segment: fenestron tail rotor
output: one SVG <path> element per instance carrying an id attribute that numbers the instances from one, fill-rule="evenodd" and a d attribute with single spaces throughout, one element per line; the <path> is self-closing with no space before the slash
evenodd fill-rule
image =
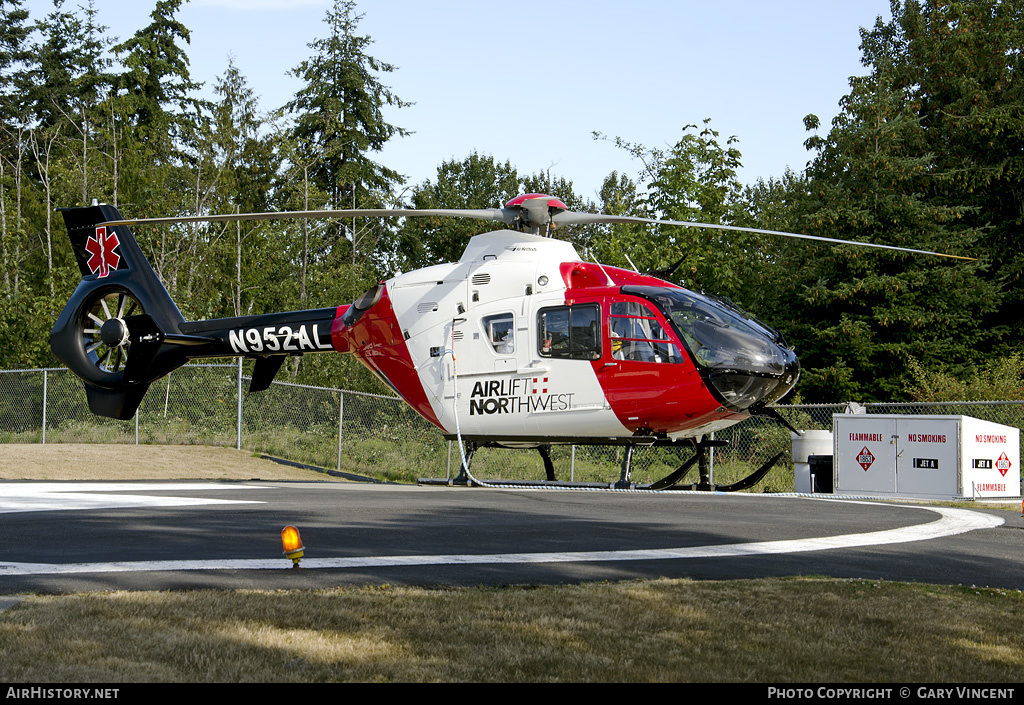
<path id="1" fill-rule="evenodd" d="M 131 316 L 143 314 L 144 310 L 139 302 L 130 292 L 120 289 L 96 291 L 91 301 L 87 301 L 82 311 L 80 335 L 85 355 L 100 374 L 111 375 L 123 375 L 130 351 L 131 344 L 128 326 L 125 319 Z"/>

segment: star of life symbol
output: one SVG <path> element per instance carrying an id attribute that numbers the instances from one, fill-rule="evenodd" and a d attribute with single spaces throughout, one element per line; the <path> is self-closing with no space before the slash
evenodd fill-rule
<path id="1" fill-rule="evenodd" d="M 875 460 L 875 458 L 866 446 L 860 451 L 856 459 L 856 460 L 866 472 Z"/>
<path id="2" fill-rule="evenodd" d="M 92 273 L 99 273 L 100 278 L 106 277 L 110 271 L 116 269 L 120 260 L 120 255 L 114 251 L 119 245 L 119 241 L 115 232 L 108 235 L 106 226 L 101 226 L 96 228 L 95 236 L 88 237 L 85 247 L 86 251 L 92 255 L 86 263 Z"/>
<path id="3" fill-rule="evenodd" d="M 548 390 L 546 386 L 548 382 L 548 377 L 542 378 L 532 378 L 532 393 L 535 394 L 541 393 L 542 394 L 547 394 Z"/>
<path id="4" fill-rule="evenodd" d="M 996 463 L 996 467 L 999 471 L 1001 475 L 1005 477 L 1010 468 L 1012 464 L 1005 452 L 1003 452 L 997 460 Z"/>

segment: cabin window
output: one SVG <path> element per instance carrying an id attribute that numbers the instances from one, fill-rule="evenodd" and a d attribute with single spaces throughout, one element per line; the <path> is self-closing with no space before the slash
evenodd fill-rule
<path id="1" fill-rule="evenodd" d="M 512 313 L 506 313 L 485 317 L 481 320 L 489 341 L 496 353 L 504 355 L 513 354 L 515 350 L 514 341 L 514 317 Z"/>
<path id="2" fill-rule="evenodd" d="M 646 304 L 635 301 L 613 302 L 610 309 L 609 328 L 613 359 L 662 363 L 682 363 L 683 358 L 676 344 L 658 321 L 654 313 Z"/>
<path id="3" fill-rule="evenodd" d="M 542 309 L 538 314 L 538 340 L 539 354 L 543 357 L 596 360 L 601 358 L 601 341 L 599 324 L 600 308 L 596 303 L 575 306 L 559 307 Z"/>

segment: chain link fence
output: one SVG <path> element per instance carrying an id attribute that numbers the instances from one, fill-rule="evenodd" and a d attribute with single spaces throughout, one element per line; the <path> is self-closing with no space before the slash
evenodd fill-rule
<path id="1" fill-rule="evenodd" d="M 264 392 L 248 394 L 248 380 L 238 365 L 187 365 L 153 384 L 133 420 L 119 421 L 95 416 L 89 412 L 81 382 L 65 368 L 0 371 L 0 443 L 101 443 L 194 444 L 235 447 L 320 467 L 398 481 L 413 481 L 419 477 L 455 477 L 461 462 L 459 449 L 397 397 L 277 382 Z M 723 484 L 740 480 L 781 451 L 784 458 L 757 488 L 766 491 L 791 491 L 794 484 L 790 431 L 775 421 L 754 417 L 714 435 L 728 445 L 712 450 L 713 481 Z M 795 428 L 831 430 L 833 414 L 859 410 L 873 414 L 917 414 L 970 416 L 1024 429 L 1024 401 L 911 404 L 844 404 L 776 406 L 776 410 Z M 579 482 L 612 482 L 618 479 L 624 448 L 606 446 L 555 446 L 550 450 L 558 479 Z M 478 450 L 472 463 L 473 476 L 483 480 L 541 480 L 546 477 L 542 458 L 537 451 L 489 448 Z M 638 447 L 632 459 L 632 479 L 637 482 L 651 482 L 671 473 L 693 454 L 685 447 Z M 694 469 L 686 481 L 696 480 Z"/>

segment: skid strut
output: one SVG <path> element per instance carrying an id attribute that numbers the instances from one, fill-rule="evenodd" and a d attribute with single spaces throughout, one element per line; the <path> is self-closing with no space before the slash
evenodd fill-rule
<path id="1" fill-rule="evenodd" d="M 707 439 L 703 437 L 699 439 L 691 439 L 686 442 L 694 448 L 695 454 L 681 465 L 678 469 L 662 479 L 649 484 L 641 486 L 643 489 L 666 490 L 678 485 L 687 474 L 694 464 L 698 464 L 699 476 L 698 483 L 690 485 L 687 489 L 706 491 L 713 491 L 717 488 L 711 481 L 711 476 L 708 450 L 717 447 L 722 447 L 729 445 L 727 441 Z"/>
<path id="2" fill-rule="evenodd" d="M 464 464 L 461 464 L 459 473 L 457 477 L 450 481 L 450 484 L 457 485 L 469 485 L 471 482 L 469 476 L 469 466 L 471 465 L 473 456 L 480 445 L 472 441 L 466 441 L 465 446 L 465 453 Z"/>
<path id="3" fill-rule="evenodd" d="M 785 456 L 785 452 L 778 453 L 767 462 L 746 477 L 733 483 L 719 485 L 712 482 L 710 471 L 709 449 L 727 445 L 726 441 L 702 439 L 692 442 L 695 454 L 671 474 L 660 480 L 640 487 L 644 489 L 668 490 L 673 488 L 713 492 L 733 492 L 751 488 L 763 479 L 776 463 Z M 699 478 L 697 482 L 685 487 L 679 484 L 692 468 L 694 464 L 698 465 Z"/>
<path id="4" fill-rule="evenodd" d="M 546 479 L 544 483 L 533 481 L 488 481 L 495 484 L 527 486 L 550 483 L 563 487 L 585 487 L 589 489 L 631 489 L 664 491 L 672 489 L 711 492 L 731 492 L 749 489 L 761 481 L 786 453 L 781 452 L 743 479 L 729 484 L 716 484 L 712 481 L 709 452 L 713 448 L 729 445 L 727 441 L 702 438 L 683 441 L 647 438 L 640 442 L 632 442 L 625 445 L 622 460 L 619 480 L 611 484 L 558 482 L 550 453 L 550 444 L 541 444 L 536 447 L 544 463 Z M 685 444 L 693 448 L 695 454 L 664 478 L 648 484 L 636 484 L 631 480 L 632 462 L 637 446 L 676 446 Z M 442 484 L 470 486 L 474 484 L 469 468 L 476 452 L 489 443 L 476 441 L 465 441 L 465 463 L 461 465 L 458 477 L 448 480 L 435 480 L 419 479 L 422 484 Z M 698 468 L 698 481 L 687 485 L 680 484 L 695 464 Z"/>
<path id="5" fill-rule="evenodd" d="M 473 483 L 469 472 L 469 465 L 471 465 L 473 457 L 477 450 L 482 446 L 478 443 L 467 440 L 465 454 L 465 464 L 460 466 L 460 474 L 449 483 L 455 485 L 469 485 Z M 543 461 L 547 481 L 552 482 L 557 480 L 552 459 L 550 455 L 550 445 L 543 445 L 536 447 Z"/>
<path id="6" fill-rule="evenodd" d="M 544 464 L 547 481 L 555 481 L 556 477 L 552 460 L 550 454 L 550 445 L 542 445 L 537 448 Z"/>
<path id="7" fill-rule="evenodd" d="M 621 471 L 620 480 L 614 485 L 616 489 L 628 489 L 633 487 L 630 479 L 632 458 L 636 446 L 632 444 L 626 445 L 621 465 Z"/>

